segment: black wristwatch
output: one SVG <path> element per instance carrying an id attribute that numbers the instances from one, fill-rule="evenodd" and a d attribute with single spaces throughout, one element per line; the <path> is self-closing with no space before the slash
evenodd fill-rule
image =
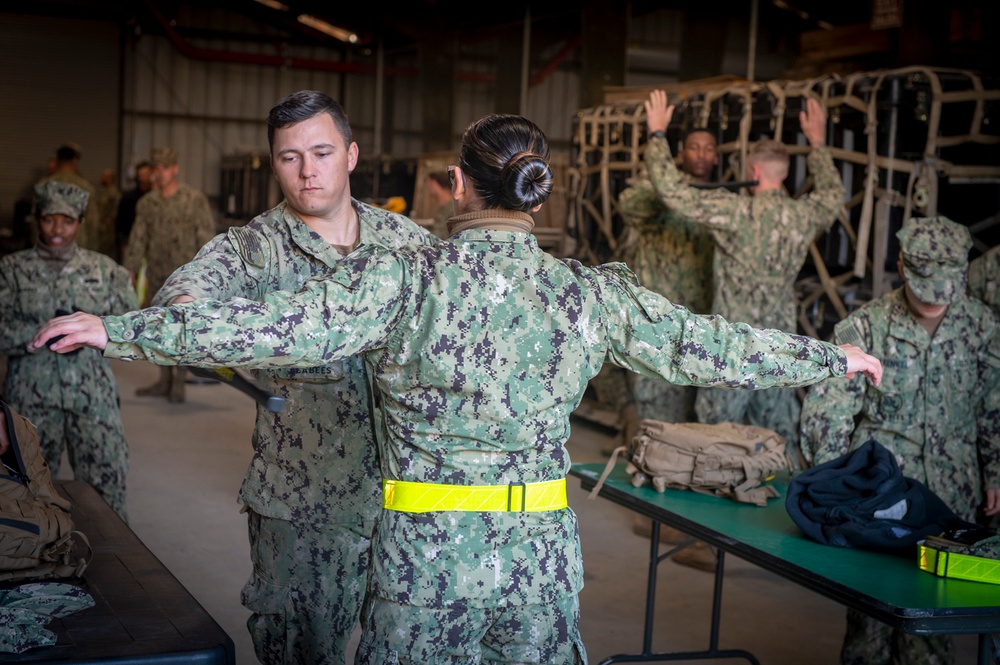
<path id="1" fill-rule="evenodd" d="M 649 133 L 650 138 L 656 137 L 665 138 L 666 135 L 665 130 L 656 130 Z"/>

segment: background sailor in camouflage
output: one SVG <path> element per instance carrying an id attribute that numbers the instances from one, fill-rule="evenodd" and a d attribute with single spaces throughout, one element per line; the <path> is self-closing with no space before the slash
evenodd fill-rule
<path id="1" fill-rule="evenodd" d="M 254 439 L 254 455 L 239 495 L 248 512 L 253 573 L 244 590 L 243 602 L 253 614 L 247 622 L 261 663 L 345 663 L 345 651 L 358 619 L 366 585 L 371 537 L 381 504 L 381 475 L 377 466 L 370 395 L 363 360 L 356 356 L 308 367 L 252 371 L 263 388 L 285 399 L 285 411 L 275 414 L 258 405 Z M 373 244 L 395 247 L 436 242 L 435 238 L 405 217 L 351 199 L 348 176 L 357 163 L 358 153 L 345 112 L 333 99 L 318 91 L 299 91 L 281 100 L 271 109 L 268 119 L 273 169 L 287 200 L 248 223 L 210 241 L 191 262 L 178 269 L 154 297 L 155 305 L 199 299 L 259 298 L 271 291 L 299 289 L 307 279 L 329 273 L 355 246 Z M 318 202 L 304 185 L 323 188 L 329 198 Z"/>
<path id="2" fill-rule="evenodd" d="M 883 359 L 885 374 L 878 390 L 851 380 L 829 380 L 811 388 L 804 403 L 802 423 L 803 450 L 815 465 L 833 460 L 872 439 L 894 453 L 903 474 L 925 484 L 961 518 L 972 521 L 982 499 L 988 516 L 1000 513 L 1000 338 L 997 318 L 983 303 L 964 294 L 967 257 L 972 241 L 966 228 L 944 218 L 910 219 L 897 234 L 901 248 L 899 267 L 904 286 L 861 307 L 835 326 L 835 342 L 854 344 Z M 845 663 L 951 663 L 953 659 L 950 637 L 907 635 L 851 610 L 841 660 Z M 986 487 L 981 486 L 980 461 Z"/>
<path id="3" fill-rule="evenodd" d="M 714 241 L 709 231 L 666 206 L 646 175 L 619 194 L 619 209 L 627 230 L 618 258 L 630 267 L 642 285 L 699 314 L 708 314 L 711 308 Z M 630 387 L 638 419 L 652 419 L 669 422 L 687 422 L 695 419 L 694 409 L 695 389 L 687 386 L 678 386 L 629 372 Z M 684 137 L 681 153 L 682 166 L 689 181 L 707 182 L 717 162 L 715 137 L 705 129 L 694 129 Z M 628 432 L 625 441 L 630 440 L 635 432 Z"/>
<path id="4" fill-rule="evenodd" d="M 98 227 L 98 244 L 94 249 L 113 258 L 117 258 L 116 224 L 118 209 L 122 194 L 116 184 L 114 170 L 107 168 L 102 171 L 96 201 L 99 222 Z"/>
<path id="5" fill-rule="evenodd" d="M 816 235 L 833 225 L 846 193 L 829 151 L 825 148 L 826 116 L 817 99 L 807 99 L 807 109 L 800 114 L 801 127 L 812 149 L 807 158 L 807 167 L 815 182 L 812 192 L 796 200 L 788 196 L 782 187 L 790 165 L 786 148 L 778 141 L 761 141 L 751 146 L 746 167 L 748 179 L 759 181 L 750 198 L 725 190 L 700 190 L 685 184 L 672 159 L 666 139 L 653 133 L 666 131 L 674 110 L 668 105 L 665 91 L 653 91 L 646 103 L 647 123 L 651 136 L 644 158 L 653 185 L 668 207 L 709 229 L 715 240 L 715 280 L 712 312 L 731 320 L 792 332 L 797 329 L 794 283 Z M 700 422 L 746 422 L 775 430 L 785 438 L 793 458 L 797 462 L 800 405 L 794 390 L 749 392 L 701 390 L 696 398 L 696 411 Z"/>
<path id="6" fill-rule="evenodd" d="M 571 416 L 590 381 L 607 361 L 677 383 L 752 388 L 805 384 L 862 370 L 878 382 L 880 363 L 859 350 L 697 315 L 640 286 L 622 263 L 595 268 L 556 258 L 538 247 L 531 218 L 553 189 L 546 138 L 532 122 L 518 116 L 490 115 L 472 124 L 464 134 L 459 165 L 453 168 L 456 216 L 449 220 L 450 242 L 398 251 L 367 244 L 345 259 L 325 278 L 308 281 L 299 294 L 269 293 L 260 301 L 199 301 L 103 319 L 79 313 L 46 324 L 32 344 L 66 333 L 53 349 L 70 350 L 81 342 L 105 349 L 108 356 L 168 363 L 255 366 L 311 366 L 362 353 L 382 404 L 379 448 L 382 477 L 396 486 L 385 497 L 372 548 L 373 570 L 357 663 L 434 662 L 586 663 L 578 629 L 578 593 L 584 581 L 575 513 L 564 504 Z M 516 493 L 539 490 L 538 483 L 553 483 L 563 494 L 537 511 L 521 511 Z M 503 490 L 495 510 L 460 509 L 455 500 L 485 486 Z M 423 495 L 434 492 L 428 483 L 449 486 L 436 505 L 399 506 L 400 483 Z"/>
<path id="7" fill-rule="evenodd" d="M 92 183 L 79 173 L 79 163 L 82 158 L 82 150 L 79 145 L 72 143 L 61 145 L 56 151 L 55 168 L 54 172 L 41 178 L 37 184 L 41 184 L 52 180 L 75 185 L 88 193 L 89 197 L 85 213 L 80 220 L 80 228 L 77 235 L 77 247 L 98 251 L 100 218 L 97 206 L 96 190 Z M 37 224 L 32 229 L 31 235 L 33 242 L 37 240 Z"/>
<path id="8" fill-rule="evenodd" d="M 152 299 L 173 271 L 194 257 L 201 247 L 215 236 L 215 222 L 207 197 L 201 192 L 177 179 L 179 168 L 176 153 L 167 147 L 152 150 L 154 189 L 139 199 L 136 207 L 135 220 L 130 233 L 122 263 L 134 277 L 139 273 L 142 260 L 146 259 L 147 299 Z M 185 370 L 181 368 L 161 368 L 159 380 L 152 385 L 137 389 L 136 394 L 140 396 L 167 396 L 170 402 L 183 402 L 185 397 Z"/>
<path id="9" fill-rule="evenodd" d="M 64 448 L 77 479 L 88 481 L 122 517 L 126 517 L 125 487 L 128 468 L 128 450 L 119 410 L 117 384 L 109 363 L 97 352 L 89 348 L 70 355 L 61 355 L 44 348 L 29 352 L 27 345 L 39 325 L 58 313 L 76 311 L 122 313 L 138 308 L 128 273 L 107 256 L 77 247 L 74 238 L 90 194 L 70 183 L 50 181 L 35 186 L 39 239 L 35 247 L 0 258 L 0 354 L 8 354 L 8 369 L 3 388 L 5 399 L 37 427 L 40 445 L 53 477 L 59 470 Z"/>
<path id="10" fill-rule="evenodd" d="M 970 262 L 968 274 L 968 294 L 981 300 L 991 307 L 994 312 L 1000 315 L 1000 244 Z"/>

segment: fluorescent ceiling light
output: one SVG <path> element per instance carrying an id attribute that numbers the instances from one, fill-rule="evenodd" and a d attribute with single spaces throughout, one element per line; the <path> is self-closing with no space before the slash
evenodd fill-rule
<path id="1" fill-rule="evenodd" d="M 290 7 L 276 0 L 257 0 L 255 1 L 266 6 L 272 9 L 280 11 L 288 11 Z"/>
<path id="2" fill-rule="evenodd" d="M 353 44 L 358 42 L 358 36 L 354 33 L 307 14 L 302 14 L 297 17 L 298 21 L 303 24 L 342 41 Z"/>

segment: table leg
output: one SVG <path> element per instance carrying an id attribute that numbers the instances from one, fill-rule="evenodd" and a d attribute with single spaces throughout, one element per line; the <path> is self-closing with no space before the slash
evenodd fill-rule
<path id="1" fill-rule="evenodd" d="M 661 523 L 653 519 L 650 540 L 651 538 L 642 654 L 618 654 L 601 661 L 600 665 L 606 665 L 619 662 L 661 662 L 665 661 L 740 658 L 744 659 L 755 665 L 759 665 L 759 661 L 749 652 L 742 650 L 717 650 L 721 608 L 721 595 L 724 572 L 724 552 L 718 549 L 718 563 L 715 575 L 709 649 L 704 651 L 686 652 L 652 653 L 652 641 L 657 577 L 659 564 L 692 544 L 694 539 L 689 537 L 662 555 L 659 554 L 659 535 Z"/>

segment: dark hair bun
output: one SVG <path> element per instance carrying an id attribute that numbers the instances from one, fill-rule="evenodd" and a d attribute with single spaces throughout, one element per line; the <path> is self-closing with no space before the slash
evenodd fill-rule
<path id="1" fill-rule="evenodd" d="M 503 168 L 500 174 L 500 192 L 504 207 L 525 212 L 545 202 L 551 193 L 553 186 L 553 177 L 547 162 L 539 156 L 533 153 L 523 151 L 514 155 Z"/>

